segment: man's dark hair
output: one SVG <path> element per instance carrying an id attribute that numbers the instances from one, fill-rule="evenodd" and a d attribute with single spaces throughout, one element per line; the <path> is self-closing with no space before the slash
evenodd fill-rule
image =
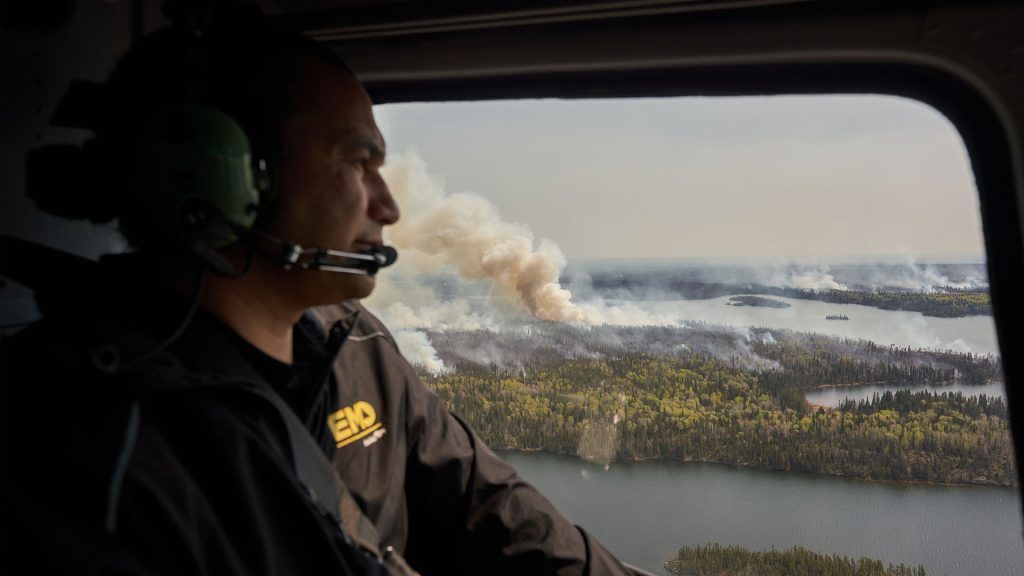
<path id="1" fill-rule="evenodd" d="M 302 64 L 314 60 L 351 72 L 343 60 L 327 48 L 297 32 L 271 26 L 257 13 L 214 14 L 214 19 L 200 28 L 187 21 L 195 16 L 179 15 L 184 21 L 145 37 L 122 58 L 107 84 L 108 107 L 96 133 L 105 159 L 106 177 L 113 178 L 94 192 L 108 196 L 97 200 L 97 210 L 104 210 L 112 218 L 119 218 L 121 229 L 131 244 L 139 248 L 166 248 L 167 239 L 153 237 L 150 226 L 136 217 L 136 207 L 146 201 L 146 183 L 134 174 L 142 139 L 142 128 L 150 118 L 181 105 L 196 104 L 215 108 L 233 118 L 246 131 L 256 156 L 268 161 L 271 173 L 281 157 L 281 130 L 284 122 L 294 110 L 298 93 L 303 89 Z"/>

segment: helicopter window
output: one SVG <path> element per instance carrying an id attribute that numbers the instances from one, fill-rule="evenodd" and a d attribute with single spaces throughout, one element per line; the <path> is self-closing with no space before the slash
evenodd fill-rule
<path id="1" fill-rule="evenodd" d="M 385 174 L 404 216 L 387 234 L 402 256 L 366 304 L 395 331 L 400 346 L 427 383 L 570 518 L 593 533 L 623 560 L 656 573 L 688 573 L 700 557 L 718 567 L 738 557 L 757 563 L 804 555 L 825 573 L 834 563 L 876 561 L 907 573 L 1006 574 L 1024 562 L 1021 521 L 1001 365 L 991 311 L 976 188 L 963 142 L 946 118 L 919 102 L 886 95 L 599 99 L 381 105 L 375 109 L 390 152 Z"/>

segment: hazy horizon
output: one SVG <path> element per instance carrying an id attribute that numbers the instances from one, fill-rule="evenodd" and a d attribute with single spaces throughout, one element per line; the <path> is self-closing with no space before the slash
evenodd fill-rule
<path id="1" fill-rule="evenodd" d="M 776 256 L 733 256 L 711 257 L 700 256 L 632 257 L 596 257 L 566 258 L 569 264 L 632 262 L 641 263 L 661 263 L 677 265 L 684 267 L 713 266 L 743 266 L 760 267 L 800 265 L 810 266 L 825 265 L 833 266 L 866 265 L 877 264 L 891 266 L 914 264 L 924 265 L 955 264 L 985 265 L 987 261 L 985 253 L 938 253 L 909 255 L 905 253 L 875 254 L 858 254 L 823 256 L 802 256 L 798 257 Z"/>
<path id="2" fill-rule="evenodd" d="M 535 100 L 387 105 L 374 108 L 392 158 L 421 157 L 427 173 L 446 195 L 467 193 L 487 198 L 505 222 L 525 228 L 536 245 L 544 238 L 557 246 L 566 259 L 574 261 L 629 259 L 707 259 L 744 262 L 833 263 L 876 261 L 985 261 L 977 194 L 962 140 L 947 119 L 925 104 L 891 96 L 853 95 L 704 98 L 655 98 L 612 100 Z M 416 219 L 415 211 L 404 205 L 406 218 Z"/>

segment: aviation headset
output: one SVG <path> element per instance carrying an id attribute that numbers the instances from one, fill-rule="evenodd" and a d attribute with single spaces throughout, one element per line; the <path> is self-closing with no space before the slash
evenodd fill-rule
<path id="1" fill-rule="evenodd" d="M 119 126 L 112 146 L 103 136 L 83 147 L 84 156 L 95 150 L 103 157 L 100 161 L 79 160 L 87 171 L 95 164 L 105 168 L 108 174 L 120 169 L 114 158 L 132 157 L 131 177 L 114 184 L 114 201 L 131 207 L 131 225 L 156 244 L 186 247 L 206 261 L 216 273 L 239 275 L 216 250 L 237 242 L 287 269 L 297 268 L 372 275 L 398 258 L 395 249 L 385 246 L 366 253 L 350 253 L 323 247 L 310 248 L 262 233 L 257 226 L 266 220 L 275 196 L 272 175 L 275 154 L 266 149 L 268 134 L 256 139 L 216 101 L 246 98 L 245 87 L 259 85 L 259 67 L 242 52 L 263 47 L 265 57 L 273 57 L 264 44 L 285 41 L 296 54 L 320 54 L 347 70 L 342 60 L 297 34 L 270 29 L 255 6 L 194 3 L 166 4 L 165 11 L 175 26 L 157 33 L 155 43 L 164 42 L 171 46 L 156 47 L 170 62 L 147 62 L 145 55 L 127 64 L 130 69 L 166 65 L 175 82 L 183 82 L 181 98 L 170 98 L 171 103 L 154 114 L 144 110 L 141 126 Z M 47 202 L 38 202 L 40 188 L 63 188 L 48 181 L 75 170 L 61 169 L 50 160 L 58 156 L 68 156 L 66 146 L 62 150 L 38 151 L 29 158 L 29 191 L 45 211 Z M 123 94 L 104 115 L 108 122 L 122 112 L 116 106 L 137 104 Z M 164 97 L 149 86 L 133 86 L 142 93 Z M 117 206 L 108 209 L 107 220 L 117 214 Z M 122 225 L 131 238 L 128 219 L 122 218 Z M 95 207 L 84 206 L 83 211 L 96 211 Z M 216 75 L 235 74 L 226 80 Z M 140 84 L 137 77 L 126 82 Z M 282 82 L 279 77 L 266 82 Z M 254 142 L 264 146 L 254 150 Z M 234 91 L 225 97 L 223 90 Z"/>
<path id="2" fill-rule="evenodd" d="M 154 227 L 152 232 L 175 243 L 182 243 L 210 262 L 214 251 L 240 240 L 249 240 L 257 222 L 266 218 L 273 194 L 268 154 L 255 155 L 252 139 L 241 122 L 232 117 L 208 92 L 220 80 L 214 77 L 233 64 L 222 52 L 228 43 L 241 43 L 243 50 L 258 41 L 263 24 L 243 13 L 219 14 L 210 7 L 193 8 L 168 14 L 176 24 L 167 34 L 172 37 L 172 49 L 180 50 L 184 99 L 148 117 L 143 126 L 129 128 L 140 140 L 129 145 L 138 146 L 132 187 L 125 199 L 136 197 L 135 209 L 141 223 Z M 226 17 L 236 19 L 234 34 L 222 32 Z M 219 259 L 213 257 L 214 270 L 222 268 Z"/>
<path id="3" fill-rule="evenodd" d="M 272 193 L 267 154 L 254 155 L 253 140 L 241 124 L 219 104 L 231 98 L 212 96 L 210 86 L 218 84 L 217 74 L 234 67 L 224 46 L 241 43 L 252 45 L 269 32 L 260 15 L 242 5 L 231 5 L 232 14 L 224 14 L 228 3 L 168 2 L 163 9 L 174 25 L 144 38 L 121 60 L 107 84 L 75 81 L 57 106 L 52 125 L 94 130 L 98 135 L 81 146 L 55 145 L 30 151 L 27 158 L 27 192 L 41 209 L 57 216 L 105 222 L 119 216 L 126 235 L 141 247 L 183 246 L 195 249 L 216 250 L 239 240 L 237 233 L 250 231 L 271 204 Z M 233 28 L 225 32 L 218 21 L 230 21 Z"/>
<path id="4" fill-rule="evenodd" d="M 260 207 L 269 203 L 262 195 L 269 194 L 270 186 L 265 160 L 253 160 L 250 140 L 240 125 L 228 115 L 218 109 L 201 105 L 187 105 L 158 114 L 146 128 L 145 159 L 140 169 L 150 178 L 150 220 L 165 234 L 174 235 L 193 247 L 206 246 L 215 250 L 238 240 L 237 234 L 252 229 L 260 213 Z"/>

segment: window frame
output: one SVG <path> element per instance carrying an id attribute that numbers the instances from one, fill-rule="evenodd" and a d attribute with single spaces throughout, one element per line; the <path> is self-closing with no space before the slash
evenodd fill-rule
<path id="1" fill-rule="evenodd" d="M 819 2 L 786 0 L 693 2 L 626 0 L 613 3 L 555 2 L 500 2 L 483 8 L 482 3 L 402 2 L 371 2 L 349 9 L 327 8 L 279 14 L 275 18 L 304 30 L 347 59 L 377 103 L 535 98 L 600 98 L 678 96 L 726 96 L 846 93 L 902 96 L 930 105 L 949 119 L 965 142 L 979 196 L 994 317 L 1003 364 L 1019 477 L 1024 456 L 1024 304 L 1019 295 L 1024 279 L 1024 48 L 1013 32 L 1024 27 L 1024 6 L 1013 2 L 976 0 Z"/>

